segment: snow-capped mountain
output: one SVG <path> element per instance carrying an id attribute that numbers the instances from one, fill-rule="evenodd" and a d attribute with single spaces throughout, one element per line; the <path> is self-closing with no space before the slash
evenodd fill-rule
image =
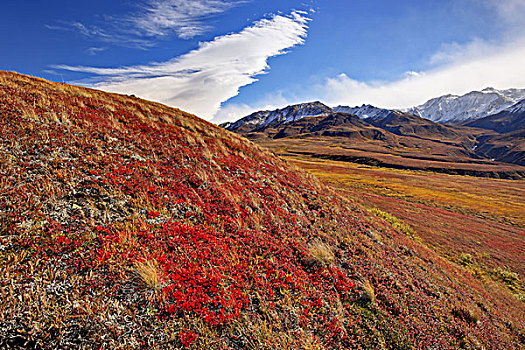
<path id="1" fill-rule="evenodd" d="M 525 113 L 525 98 L 514 105 L 507 109 L 507 112 L 511 114 L 521 114 Z M 525 125 L 524 126 L 525 128 Z"/>
<path id="2" fill-rule="evenodd" d="M 224 123 L 219 126 L 232 131 L 242 130 L 244 132 L 249 132 L 269 126 L 276 126 L 298 120 L 305 117 L 325 115 L 332 113 L 346 113 L 358 116 L 363 119 L 375 120 L 385 118 L 394 112 L 393 110 L 378 108 L 371 105 L 364 105 L 355 107 L 339 106 L 331 108 L 318 101 L 315 102 L 305 103 L 288 106 L 284 108 L 271 111 L 261 111 L 253 113 L 235 122 Z"/>
<path id="3" fill-rule="evenodd" d="M 465 122 L 462 125 L 492 130 L 502 133 L 512 132 L 525 129 L 525 99 L 524 99 L 508 108 L 495 114 L 482 118 Z"/>
<path id="4" fill-rule="evenodd" d="M 469 120 L 474 120 L 498 113 L 525 98 L 525 89 L 518 89 L 498 90 L 490 87 L 479 91 L 473 91 L 461 96 L 453 95 L 446 95 L 432 99 L 419 106 L 408 108 L 403 110 L 404 112 L 432 120 L 441 123 L 460 123 Z"/>
<path id="5" fill-rule="evenodd" d="M 347 113 L 355 115 L 360 117 L 364 119 L 376 120 L 377 119 L 382 119 L 390 115 L 394 111 L 387 109 L 379 108 L 371 105 L 367 105 L 363 104 L 363 105 L 359 107 L 337 106 L 333 108 L 333 112 Z"/>
<path id="6" fill-rule="evenodd" d="M 481 91 L 473 91 L 461 96 L 453 95 L 446 95 L 432 99 L 419 106 L 399 110 L 399 112 L 410 114 L 440 123 L 462 124 L 499 113 L 514 105 L 525 98 L 525 89 L 517 89 L 499 90 L 492 88 L 487 88 Z M 370 122 L 387 118 L 397 111 L 363 104 L 362 106 L 350 107 L 341 105 L 331 108 L 318 101 L 306 103 L 291 105 L 284 108 L 271 111 L 263 111 L 255 112 L 235 122 L 224 123 L 219 126 L 232 131 L 250 132 L 270 126 L 274 127 L 306 117 L 325 115 L 332 113 L 346 113 L 358 116 Z"/>
<path id="7" fill-rule="evenodd" d="M 271 111 L 263 111 L 255 112 L 235 122 L 222 124 L 219 126 L 231 131 L 236 131 L 242 128 L 244 132 L 255 130 L 259 128 L 269 126 L 272 124 L 278 125 L 298 120 L 299 119 L 310 116 L 317 116 L 331 113 L 332 112 L 331 108 L 318 101 L 312 102 L 293 105 L 288 106 L 284 108 Z"/>

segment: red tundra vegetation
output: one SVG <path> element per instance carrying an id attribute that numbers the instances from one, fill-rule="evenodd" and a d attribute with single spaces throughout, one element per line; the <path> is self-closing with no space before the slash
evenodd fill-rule
<path id="1" fill-rule="evenodd" d="M 484 285 L 460 267 L 444 259 L 396 228 L 320 183 L 315 178 L 247 140 L 179 110 L 136 98 L 50 82 L 13 73 L 0 72 L 0 348 L 79 348 L 302 349 L 521 349 L 525 344 L 524 305 L 500 286 Z"/>

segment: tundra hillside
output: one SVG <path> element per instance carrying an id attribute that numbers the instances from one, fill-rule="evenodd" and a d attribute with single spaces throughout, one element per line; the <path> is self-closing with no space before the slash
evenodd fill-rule
<path id="1" fill-rule="evenodd" d="M 179 110 L 132 97 L 50 82 L 13 73 L 0 72 L 0 348 L 147 348 L 232 349 L 451 349 L 519 349 L 525 347 L 525 305 L 499 284 L 483 284 L 459 266 L 442 258 L 413 239 L 402 227 L 371 213 L 320 184 L 316 179 L 245 139 Z"/>

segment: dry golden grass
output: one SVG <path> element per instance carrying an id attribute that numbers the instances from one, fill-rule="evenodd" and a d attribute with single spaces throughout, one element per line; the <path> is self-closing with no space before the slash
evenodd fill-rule
<path id="1" fill-rule="evenodd" d="M 308 246 L 307 263 L 311 265 L 317 265 L 315 264 L 324 265 L 329 265 L 335 263 L 335 256 L 333 251 L 331 247 L 327 244 L 319 240 L 311 242 Z"/>
<path id="2" fill-rule="evenodd" d="M 453 315 L 462 319 L 469 323 L 476 324 L 480 323 L 481 315 L 481 311 L 476 307 L 469 305 L 465 305 L 467 306 L 462 306 L 454 308 L 452 311 Z"/>
<path id="3" fill-rule="evenodd" d="M 147 260 L 143 262 L 136 262 L 134 265 L 134 270 L 136 274 L 143 283 L 148 287 L 156 291 L 159 287 L 159 276 L 157 264 L 154 260 Z"/>
<path id="4" fill-rule="evenodd" d="M 373 303 L 376 301 L 375 291 L 373 286 L 369 280 L 367 279 L 363 279 L 360 281 L 363 289 L 362 298 L 362 300 L 366 302 Z"/>

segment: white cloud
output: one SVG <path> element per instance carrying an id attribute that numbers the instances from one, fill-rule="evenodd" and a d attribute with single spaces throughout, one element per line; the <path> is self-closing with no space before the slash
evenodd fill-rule
<path id="1" fill-rule="evenodd" d="M 177 107 L 205 118 L 210 119 L 219 110 L 221 103 L 237 95 L 240 87 L 256 82 L 255 76 L 266 72 L 269 67 L 267 62 L 268 58 L 286 53 L 289 48 L 304 43 L 307 33 L 309 18 L 298 12 L 293 12 L 290 16 L 275 15 L 270 18 L 261 20 L 237 33 L 218 37 L 212 41 L 203 43 L 195 50 L 167 62 L 120 68 L 106 68 L 63 66 L 56 66 L 56 68 L 89 73 L 98 76 L 99 81 L 95 86 L 107 91 L 131 94 Z"/>
<path id="2" fill-rule="evenodd" d="M 45 28 L 53 30 L 74 31 L 87 38 L 126 47 L 145 49 L 155 46 L 155 38 L 167 36 L 173 33 L 181 39 L 189 39 L 210 31 L 213 27 L 206 23 L 213 17 L 234 7 L 251 0 L 148 0 L 140 6 L 136 12 L 120 17 L 104 16 L 104 23 L 97 25 L 93 24 L 89 25 L 76 21 L 59 21 L 52 25 L 46 25 Z"/>
<path id="3" fill-rule="evenodd" d="M 324 100 L 330 104 L 359 105 L 365 103 L 391 108 L 401 108 L 421 104 L 430 98 L 450 93 L 455 94 L 463 94 L 473 90 L 478 90 L 490 86 L 498 88 L 525 87 L 525 66 L 522 61 L 525 56 L 525 41 L 496 46 L 480 45 L 476 44 L 457 49 L 457 53 L 446 52 L 446 63 L 436 68 L 416 74 L 407 74 L 405 78 L 390 82 L 361 82 L 350 78 L 343 73 L 336 77 L 327 79 L 324 85 L 317 87 Z"/>
<path id="4" fill-rule="evenodd" d="M 217 123 L 215 124 L 220 124 L 224 122 L 231 121 L 235 121 L 241 118 L 250 114 L 255 111 L 265 110 L 267 109 L 263 107 L 257 108 L 253 107 L 253 105 L 243 104 L 239 104 L 230 104 L 224 107 L 221 107 L 220 110 L 216 113 L 211 121 Z M 273 107 L 269 109 L 274 109 Z"/>
<path id="5" fill-rule="evenodd" d="M 215 114 L 211 122 L 218 124 L 229 121 L 235 121 L 256 111 L 267 110 L 273 110 L 289 104 L 303 102 L 305 101 L 298 100 L 293 102 L 289 98 L 285 98 L 282 91 L 279 91 L 267 94 L 255 102 L 248 104 L 240 103 L 229 103 L 221 106 L 219 110 Z"/>
<path id="6" fill-rule="evenodd" d="M 102 52 L 106 50 L 108 48 L 102 47 L 91 47 L 87 49 L 86 52 L 91 56 L 97 55 L 100 52 Z"/>
<path id="7" fill-rule="evenodd" d="M 174 31 L 181 39 L 188 39 L 204 33 L 210 30 L 210 26 L 206 24 L 206 20 L 212 16 L 223 12 L 243 2 L 241 1 L 205 0 L 150 0 L 142 9 L 141 13 L 135 16 L 132 16 L 127 19 L 138 34 L 146 36 L 161 36 L 169 34 Z"/>

